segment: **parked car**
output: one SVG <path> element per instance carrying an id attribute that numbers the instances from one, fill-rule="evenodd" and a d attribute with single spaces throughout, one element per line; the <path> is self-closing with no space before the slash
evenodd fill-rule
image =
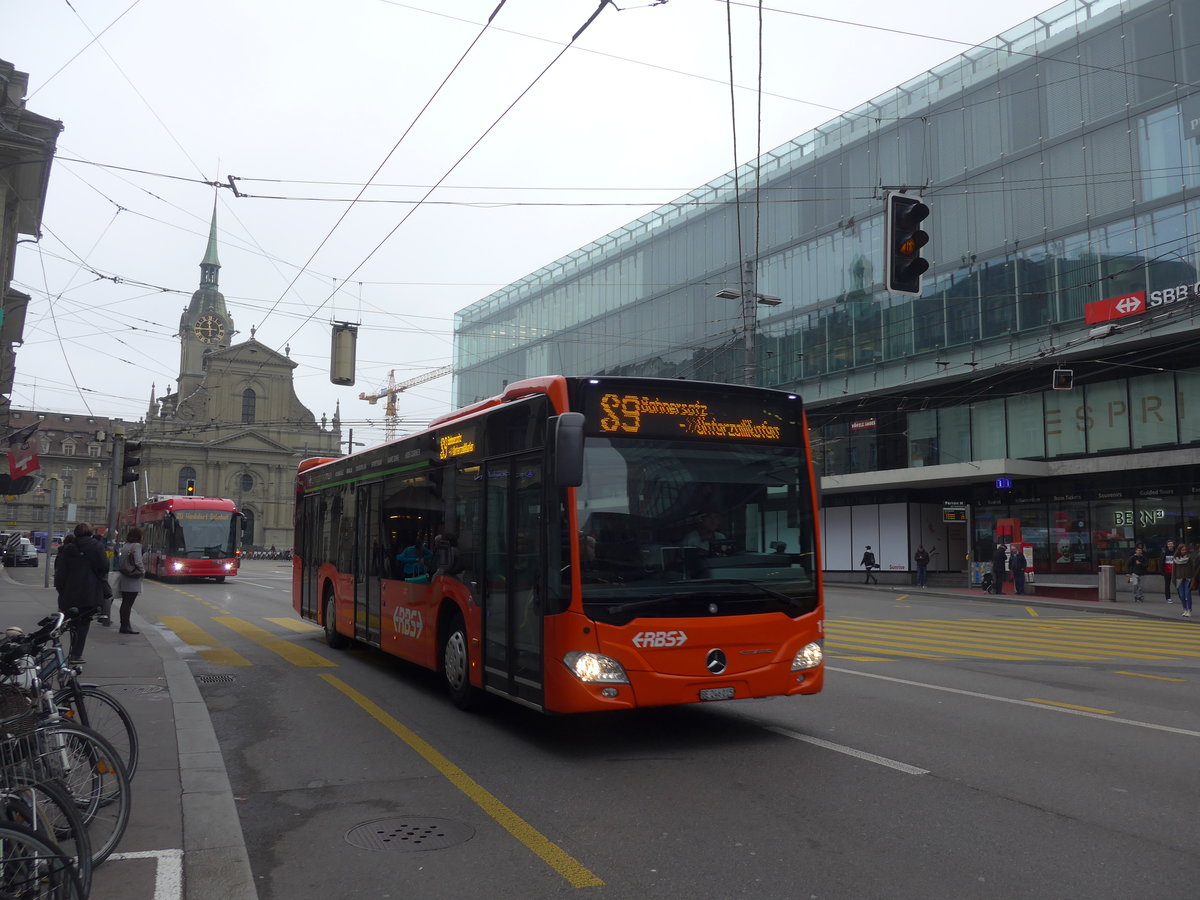
<path id="1" fill-rule="evenodd" d="M 39 558 L 37 549 L 28 538 L 21 537 L 16 544 L 5 544 L 3 552 L 3 566 L 20 566 L 39 567 Z"/>

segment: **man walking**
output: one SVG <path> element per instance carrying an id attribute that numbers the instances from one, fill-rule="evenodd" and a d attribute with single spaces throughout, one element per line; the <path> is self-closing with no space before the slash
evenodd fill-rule
<path id="1" fill-rule="evenodd" d="M 864 584 L 875 583 L 879 583 L 871 571 L 877 567 L 875 556 L 871 550 L 870 545 L 867 545 L 860 564 L 865 569 L 866 577 Z"/>
<path id="2" fill-rule="evenodd" d="M 1172 586 L 1175 582 L 1174 565 L 1174 556 L 1176 548 L 1176 542 L 1173 540 L 1168 540 L 1165 545 L 1162 558 L 1162 567 L 1164 582 L 1165 603 L 1172 603 Z"/>
<path id="3" fill-rule="evenodd" d="M 914 556 L 914 560 L 916 567 L 916 583 L 918 587 L 925 588 L 927 585 L 927 572 L 931 557 L 923 544 L 918 546 L 917 550 Z"/>
<path id="4" fill-rule="evenodd" d="M 1000 594 L 1004 593 L 1003 587 L 1005 578 L 1006 560 L 1007 556 L 1006 551 L 1006 546 L 1002 543 L 997 545 L 992 557 L 993 593 Z"/>
<path id="5" fill-rule="evenodd" d="M 1025 571 L 1028 565 L 1027 559 L 1023 553 L 1020 544 L 1014 544 L 1009 555 L 1009 567 L 1012 573 L 1016 594 L 1021 595 L 1025 593 Z"/>
<path id="6" fill-rule="evenodd" d="M 1143 581 L 1148 571 L 1148 561 L 1142 544 L 1139 543 L 1127 564 L 1130 582 L 1133 588 L 1133 596 L 1134 602 L 1144 602 Z"/>

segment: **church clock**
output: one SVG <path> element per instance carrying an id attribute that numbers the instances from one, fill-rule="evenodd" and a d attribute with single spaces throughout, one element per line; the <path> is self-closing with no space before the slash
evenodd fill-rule
<path id="1" fill-rule="evenodd" d="M 225 324 L 219 317 L 212 315 L 206 315 L 199 318 L 193 326 L 193 331 L 198 340 L 206 344 L 213 344 L 222 340 L 225 336 Z"/>

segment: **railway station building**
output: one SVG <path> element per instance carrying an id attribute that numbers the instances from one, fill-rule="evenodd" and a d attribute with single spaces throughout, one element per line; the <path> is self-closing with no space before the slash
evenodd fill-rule
<path id="1" fill-rule="evenodd" d="M 1200 542 L 1200 6 L 1182 0 L 1068 0 L 458 311 L 455 323 L 455 399 L 459 406 L 496 393 L 509 381 L 545 374 L 620 374 L 744 382 L 798 392 L 805 399 L 822 494 L 823 567 L 833 577 L 854 572 L 865 545 L 873 546 L 885 578 L 908 584 L 916 545 L 936 548 L 930 572 L 965 582 L 1000 542 L 1024 544 L 1037 578 L 1095 584 L 1098 565 L 1122 570 L 1136 542 L 1145 542 L 1155 566 L 1167 538 Z M 919 297 L 884 290 L 884 208 L 888 191 L 919 197 L 929 206 L 927 271 Z"/>

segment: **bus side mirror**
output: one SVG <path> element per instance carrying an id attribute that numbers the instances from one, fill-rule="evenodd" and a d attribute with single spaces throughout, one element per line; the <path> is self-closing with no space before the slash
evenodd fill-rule
<path id="1" fill-rule="evenodd" d="M 583 414 L 569 411 L 551 419 L 555 474 L 555 482 L 558 487 L 579 486 L 583 479 L 583 431 L 585 420 Z"/>

